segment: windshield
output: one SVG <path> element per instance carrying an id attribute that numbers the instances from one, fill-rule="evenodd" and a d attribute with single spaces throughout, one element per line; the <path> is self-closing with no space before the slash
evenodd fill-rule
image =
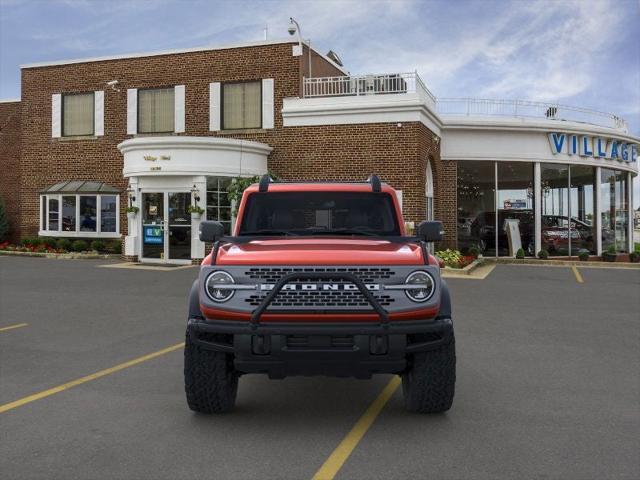
<path id="1" fill-rule="evenodd" d="M 252 193 L 247 200 L 240 228 L 239 235 L 351 235 L 374 236 L 399 236 L 400 232 L 392 198 L 388 193 L 358 192 L 339 192 L 282 192 Z"/>

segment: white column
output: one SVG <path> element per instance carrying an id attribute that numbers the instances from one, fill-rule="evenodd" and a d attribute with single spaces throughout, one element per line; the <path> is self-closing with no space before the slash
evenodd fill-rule
<path id="1" fill-rule="evenodd" d="M 627 207 L 628 223 L 628 252 L 630 253 L 634 251 L 634 243 L 633 239 L 634 231 L 634 222 L 633 199 L 633 178 L 631 173 L 627 171 L 627 194 L 628 196 L 627 201 L 628 209 Z"/>
<path id="2" fill-rule="evenodd" d="M 601 209 L 601 192 L 600 188 L 601 176 L 601 167 L 596 167 L 596 178 L 594 187 L 595 193 L 595 219 L 596 251 L 596 255 L 602 255 L 602 232 Z"/>
<path id="3" fill-rule="evenodd" d="M 196 204 L 205 210 L 204 214 L 199 220 L 192 219 L 191 232 L 191 258 L 202 258 L 206 255 L 205 248 L 205 244 L 199 240 L 199 228 L 200 222 L 206 218 L 206 176 L 194 176 L 192 179 L 192 184 L 197 188 L 200 201 Z"/>
<path id="4" fill-rule="evenodd" d="M 141 218 L 143 213 L 141 207 L 142 203 L 141 194 L 139 191 L 138 177 L 131 177 L 129 180 L 129 187 L 134 193 L 135 201 L 132 201 L 132 205 L 136 206 L 140 209 L 133 219 L 128 219 L 128 227 L 127 234 L 125 238 L 125 249 L 124 254 L 128 256 L 137 256 L 140 260 L 141 252 L 141 237 L 139 234 Z M 127 206 L 130 200 L 127 197 Z"/>
<path id="5" fill-rule="evenodd" d="M 534 257 L 542 248 L 541 227 L 542 205 L 542 194 L 543 196 L 541 185 L 541 169 L 540 162 L 536 162 L 534 165 L 534 218 L 535 238 Z"/>

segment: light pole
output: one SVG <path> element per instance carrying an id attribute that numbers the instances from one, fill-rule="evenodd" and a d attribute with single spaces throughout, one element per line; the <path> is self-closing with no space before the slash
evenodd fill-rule
<path id="1" fill-rule="evenodd" d="M 299 25 L 297 21 L 292 17 L 290 17 L 290 24 L 288 28 L 288 31 L 291 36 L 295 35 L 297 32 L 298 40 L 298 52 L 294 52 L 294 56 L 302 56 L 303 52 L 303 40 L 301 34 L 301 30 Z M 307 42 L 308 50 L 308 76 L 312 78 L 311 61 L 311 49 L 310 47 L 311 41 L 310 38 Z"/>

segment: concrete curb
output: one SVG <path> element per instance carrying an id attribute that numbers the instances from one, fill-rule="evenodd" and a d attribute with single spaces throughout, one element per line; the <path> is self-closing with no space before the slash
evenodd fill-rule
<path id="1" fill-rule="evenodd" d="M 501 264 L 537 266 L 570 266 L 594 268 L 632 269 L 640 269 L 640 263 L 620 262 L 588 261 L 558 260 L 524 259 L 502 258 L 497 259 L 493 258 L 487 258 L 486 261 Z"/>
<path id="2" fill-rule="evenodd" d="M 467 276 L 472 274 L 477 268 L 485 263 L 486 259 L 482 258 L 478 258 L 472 262 L 472 263 L 461 269 L 445 266 L 443 270 L 447 275 L 454 276 Z"/>
<path id="3" fill-rule="evenodd" d="M 121 259 L 121 254 L 111 254 L 89 253 L 54 253 L 32 252 L 20 252 L 16 251 L 0 250 L 0 255 L 30 257 L 38 257 L 54 259 L 62 259 L 66 260 L 79 259 Z"/>

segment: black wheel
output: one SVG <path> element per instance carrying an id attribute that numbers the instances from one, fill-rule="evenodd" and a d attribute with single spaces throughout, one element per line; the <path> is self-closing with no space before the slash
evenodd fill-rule
<path id="1" fill-rule="evenodd" d="M 184 361 L 184 368 L 185 390 L 189 408 L 194 411 L 207 414 L 228 412 L 232 410 L 235 404 L 237 392 L 239 374 L 234 369 L 232 355 L 205 349 L 192 342 L 187 331 L 185 344 Z"/>
<path id="2" fill-rule="evenodd" d="M 449 410 L 452 404 L 455 390 L 456 365 L 455 348 L 455 340 L 452 333 L 449 341 L 436 349 L 414 354 L 410 357 L 408 367 L 402 376 L 402 382 L 405 406 L 407 410 L 419 413 L 437 413 Z"/>

